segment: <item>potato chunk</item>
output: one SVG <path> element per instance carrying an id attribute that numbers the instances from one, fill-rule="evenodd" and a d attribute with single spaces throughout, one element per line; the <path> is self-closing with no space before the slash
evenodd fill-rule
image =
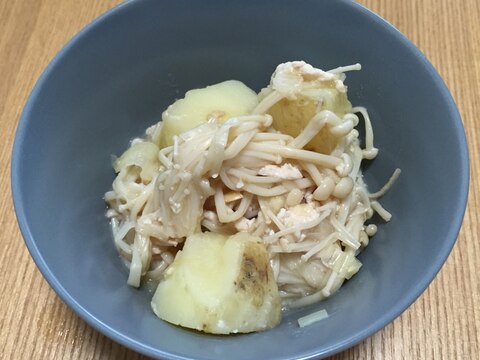
<path id="1" fill-rule="evenodd" d="M 146 141 L 141 141 L 130 146 L 114 163 L 114 168 L 116 172 L 120 172 L 121 169 L 127 166 L 135 165 L 141 168 L 140 176 L 142 180 L 149 182 L 152 180 L 158 170 L 159 166 L 158 154 L 159 148 L 153 143 Z"/>
<path id="2" fill-rule="evenodd" d="M 283 133 L 296 137 L 305 128 L 308 123 L 319 110 L 331 110 L 341 117 L 351 109 L 351 105 L 347 98 L 346 94 L 338 92 L 335 88 L 325 88 L 300 95 L 295 99 L 283 99 L 272 107 L 268 112 L 273 118 L 273 127 Z M 330 154 L 337 144 L 338 139 L 329 132 L 325 127 L 305 146 L 306 149 L 315 151 L 321 153 Z M 320 103 L 319 109 L 317 111 L 317 105 Z"/>
<path id="3" fill-rule="evenodd" d="M 154 295 L 152 302 L 153 311 L 159 318 L 174 324 L 210 333 L 221 334 L 253 332 L 273 327 L 279 323 L 281 316 L 281 307 L 278 289 L 271 270 L 267 251 L 261 240 L 246 233 L 241 233 L 231 236 L 209 233 L 188 236 L 182 251 L 178 253 L 173 263 L 167 270 Z"/>
<path id="4" fill-rule="evenodd" d="M 198 89 L 191 90 L 186 93 L 184 98 L 177 101 L 168 107 L 166 111 L 162 114 L 163 126 L 160 141 L 160 148 L 169 146 L 173 144 L 173 136 L 189 130 L 207 121 L 210 116 L 216 117 L 221 123 L 234 116 L 249 114 L 255 107 L 258 103 L 256 93 L 241 82 L 234 80 L 230 80 L 224 82 Z"/>

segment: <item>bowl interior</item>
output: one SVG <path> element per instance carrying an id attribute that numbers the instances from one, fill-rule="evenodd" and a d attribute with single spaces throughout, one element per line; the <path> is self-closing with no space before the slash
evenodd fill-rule
<path id="1" fill-rule="evenodd" d="M 295 6 L 289 1 L 268 2 L 166 1 L 144 0 L 123 4 L 82 31 L 54 60 L 37 84 L 24 111 L 15 142 L 12 169 L 13 192 L 18 219 L 27 244 L 41 271 L 60 296 L 90 324 L 121 343 L 151 356 L 171 358 L 268 359 L 305 358 L 330 354 L 352 345 L 381 328 L 405 309 L 425 288 L 439 269 L 454 243 L 464 211 L 468 182 L 468 162 L 464 135 L 457 110 L 445 86 L 431 66 L 414 46 L 386 22 L 351 1 L 305 1 Z M 127 273 L 114 248 L 102 196 L 110 188 L 114 175 L 111 165 L 111 154 L 121 154 L 133 137 L 141 135 L 146 127 L 159 120 L 162 110 L 187 90 L 230 79 L 239 79 L 257 91 L 266 85 L 276 65 L 289 60 L 303 60 L 324 69 L 360 62 L 363 71 L 348 74 L 349 96 L 353 104 L 367 107 L 372 119 L 379 156 L 366 167 L 366 180 L 372 190 L 379 188 L 398 166 L 403 171 L 399 180 L 381 202 L 395 216 L 389 224 L 380 224 L 378 233 L 360 257 L 364 265 L 359 273 L 329 300 L 307 308 L 286 313 L 280 326 L 266 332 L 239 336 L 209 336 L 172 326 L 156 318 L 148 305 L 152 296 L 147 289 L 136 290 L 126 285 Z M 319 309 L 327 309 L 329 318 L 303 329 L 297 327 L 296 318 Z"/>

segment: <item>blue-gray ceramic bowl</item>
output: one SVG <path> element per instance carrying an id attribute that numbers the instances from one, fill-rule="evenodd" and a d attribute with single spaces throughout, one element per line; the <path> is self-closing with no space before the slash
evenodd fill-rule
<path id="1" fill-rule="evenodd" d="M 416 47 L 392 26 L 371 12 L 351 1 L 244 1 L 234 2 L 177 0 L 173 1 L 139 0 L 124 3 L 99 18 L 79 33 L 53 60 L 38 81 L 26 105 L 17 130 L 12 159 L 12 185 L 16 212 L 22 233 L 33 258 L 46 279 L 62 299 L 91 326 L 120 343 L 152 357 L 172 359 L 308 359 L 329 355 L 351 346 L 382 328 L 405 310 L 425 289 L 442 266 L 456 239 L 463 217 L 468 191 L 468 159 L 466 142 L 459 113 L 445 85 L 433 67 Z M 394 215 L 392 222 L 380 226 L 378 233 L 361 256 L 364 265 L 360 272 L 329 300 L 307 308 L 286 313 L 281 324 L 270 331 L 240 336 L 209 336 L 172 326 L 155 317 L 149 306 L 151 295 L 147 290 L 136 290 L 126 285 L 127 272 L 114 249 L 102 197 L 114 178 L 110 155 L 121 153 L 133 137 L 158 120 L 165 107 L 189 89 L 230 79 L 239 79 L 258 91 L 266 83 L 277 64 L 294 59 L 303 60 L 323 69 L 359 62 L 363 65 L 363 71 L 348 74 L 349 93 L 353 103 L 367 107 L 373 120 L 379 155 L 366 169 L 366 178 L 372 190 L 381 186 L 397 166 L 403 170 L 401 177 L 382 202 Z M 305 328 L 299 328 L 296 321 L 298 317 L 322 308 L 328 310 L 329 318 Z"/>

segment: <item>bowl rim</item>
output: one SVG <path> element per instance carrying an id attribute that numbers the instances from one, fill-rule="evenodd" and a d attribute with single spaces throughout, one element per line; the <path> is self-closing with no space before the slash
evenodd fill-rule
<path id="1" fill-rule="evenodd" d="M 83 320 L 96 330 L 115 341 L 133 350 L 148 356 L 176 360 L 186 360 L 192 358 L 166 352 L 161 349 L 149 346 L 142 342 L 132 339 L 103 322 L 76 301 L 74 297 L 69 294 L 58 280 L 40 253 L 29 225 L 25 211 L 26 202 L 23 191 L 20 185 L 20 160 L 24 151 L 23 144 L 28 128 L 32 110 L 40 93 L 57 65 L 70 50 L 90 32 L 115 17 L 147 1 L 128 0 L 111 8 L 86 25 L 67 42 L 49 63 L 36 82 L 27 100 L 19 120 L 12 149 L 11 168 L 11 188 L 14 208 L 21 233 L 31 256 L 45 279 L 61 299 Z M 408 38 L 389 22 L 361 4 L 347 0 L 336 0 L 367 17 L 373 22 L 380 26 L 394 38 L 408 48 L 412 55 L 416 57 L 430 74 L 432 80 L 440 91 L 447 105 L 455 130 L 454 134 L 458 141 L 461 153 L 459 198 L 457 202 L 459 209 L 451 220 L 451 226 L 439 250 L 440 255 L 428 270 L 410 290 L 410 295 L 403 298 L 393 306 L 391 311 L 383 314 L 362 330 L 328 348 L 321 350 L 317 348 L 302 354 L 302 359 L 310 359 L 329 356 L 350 348 L 383 328 L 405 311 L 426 289 L 436 276 L 445 262 L 453 248 L 461 228 L 468 198 L 470 175 L 468 146 L 463 125 L 459 111 L 451 94 L 442 78 L 427 58 Z"/>

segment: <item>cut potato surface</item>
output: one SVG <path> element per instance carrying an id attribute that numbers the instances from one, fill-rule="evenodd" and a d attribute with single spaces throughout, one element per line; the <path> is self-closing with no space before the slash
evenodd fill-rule
<path id="1" fill-rule="evenodd" d="M 221 123 L 235 116 L 250 114 L 258 103 L 256 93 L 241 82 L 236 80 L 231 80 L 198 89 L 191 90 L 186 93 L 184 98 L 177 101 L 168 107 L 166 111 L 162 114 L 163 126 L 160 141 L 160 147 L 162 148 L 173 145 L 173 137 L 191 129 L 207 121 L 209 117 L 214 117 Z"/>
<path id="2" fill-rule="evenodd" d="M 201 233 L 188 237 L 182 251 L 178 253 L 172 265 L 168 268 L 153 297 L 152 308 L 156 315 L 164 320 L 174 324 L 210 333 L 221 334 L 244 333 L 268 329 L 278 324 L 281 318 L 281 307 L 278 289 L 269 264 L 268 254 L 261 240 L 246 233 L 241 233 L 231 236 L 209 233 Z"/>
<path id="3" fill-rule="evenodd" d="M 294 137 L 298 136 L 311 120 L 315 114 L 322 110 L 329 110 L 335 113 L 338 117 L 343 117 L 347 112 L 351 111 L 351 105 L 347 97 L 346 93 L 340 92 L 333 86 L 322 88 L 318 87 L 305 90 L 300 95 L 293 99 L 285 98 L 281 100 L 270 108 L 268 112 L 273 118 L 273 126 L 276 130 Z M 304 148 L 326 154 L 330 154 L 337 144 L 338 139 L 329 132 L 327 128 L 323 128 Z M 259 95 L 260 99 L 268 94 L 271 89 L 265 88 Z"/>
<path id="4" fill-rule="evenodd" d="M 141 141 L 130 146 L 114 163 L 114 168 L 116 172 L 120 172 L 121 169 L 133 165 L 138 166 L 141 170 L 140 176 L 143 181 L 151 181 L 158 170 L 159 165 L 158 156 L 159 148 L 153 143 L 146 141 Z"/>

